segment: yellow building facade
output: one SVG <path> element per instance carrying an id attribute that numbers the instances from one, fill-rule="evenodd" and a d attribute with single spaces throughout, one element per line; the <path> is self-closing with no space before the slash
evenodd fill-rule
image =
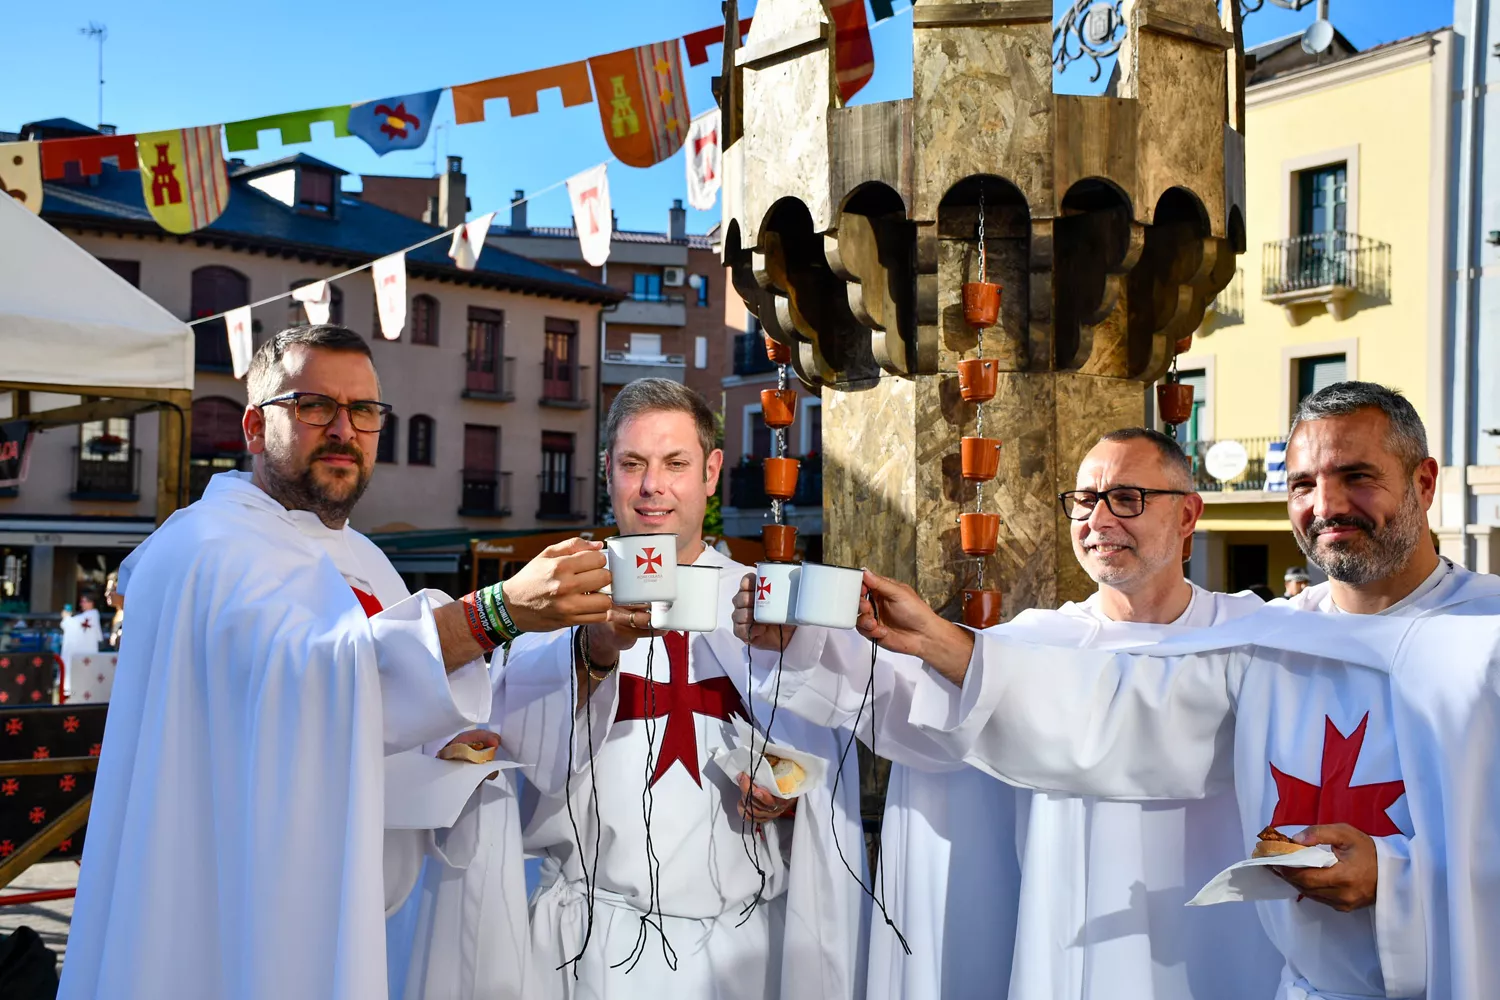
<path id="1" fill-rule="evenodd" d="M 1206 506 L 1190 567 L 1194 580 L 1213 589 L 1239 590 L 1260 582 L 1279 595 L 1287 568 L 1307 565 L 1289 531 L 1281 453 L 1292 413 L 1303 396 L 1329 382 L 1358 378 L 1398 388 L 1412 401 L 1434 435 L 1441 429 L 1443 312 L 1441 257 L 1446 201 L 1446 87 L 1451 76 L 1452 34 L 1446 29 L 1357 52 L 1339 35 L 1333 48 L 1317 57 L 1302 54 L 1296 36 L 1251 50 L 1246 125 L 1246 247 L 1239 273 L 1178 363 L 1179 373 L 1196 387 L 1196 413 L 1176 432 L 1193 458 Z"/>

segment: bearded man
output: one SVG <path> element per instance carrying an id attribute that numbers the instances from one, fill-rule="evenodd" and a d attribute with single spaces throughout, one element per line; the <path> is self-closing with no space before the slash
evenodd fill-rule
<path id="1" fill-rule="evenodd" d="M 1297 595 L 1294 612 L 1280 607 L 1132 653 L 1105 653 L 987 633 L 979 636 L 939 619 L 907 587 L 867 575 L 878 616 L 864 615 L 860 631 L 891 648 L 918 654 L 939 679 L 915 687 L 908 720 L 954 756 L 1018 786 L 1117 797 L 1200 797 L 1234 783 L 1246 855 L 1266 827 L 1305 845 L 1328 845 L 1337 861 L 1331 867 L 1280 869 L 1285 894 L 1254 904 L 1285 963 L 1278 998 L 1460 998 L 1500 996 L 1500 959 L 1489 945 L 1500 931 L 1500 864 L 1492 850 L 1500 800 L 1493 762 L 1500 697 L 1500 582 L 1453 565 L 1434 551 L 1424 519 L 1436 489 L 1437 468 L 1415 409 L 1397 392 L 1371 383 L 1345 382 L 1324 388 L 1301 402 L 1287 445 L 1288 513 L 1300 547 L 1330 579 Z"/>
<path id="2" fill-rule="evenodd" d="M 387 413 L 366 340 L 342 326 L 311 326 L 282 331 L 256 351 L 248 375 L 243 428 L 254 471 L 215 475 L 200 501 L 176 513 L 123 563 L 119 584 L 132 609 L 132 643 L 123 649 L 111 702 L 60 994 L 64 1000 L 366 1000 L 386 997 L 383 872 L 384 758 L 483 720 L 490 706 L 486 653 L 515 632 L 602 620 L 608 608 L 604 559 L 594 544 L 576 541 L 553 547 L 505 583 L 457 601 L 430 589 L 411 596 L 381 551 L 346 522 L 372 475 L 376 445 Z M 514 630 L 480 615 L 505 607 Z"/>

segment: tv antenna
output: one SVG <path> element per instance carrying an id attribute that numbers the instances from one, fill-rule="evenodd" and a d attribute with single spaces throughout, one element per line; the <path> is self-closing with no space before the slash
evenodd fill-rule
<path id="1" fill-rule="evenodd" d="M 88 27 L 78 29 L 80 34 L 97 39 L 98 49 L 98 85 L 99 89 L 98 98 L 98 113 L 97 124 L 104 121 L 103 105 L 104 83 L 103 59 L 104 45 L 107 38 L 107 25 L 90 21 Z"/>

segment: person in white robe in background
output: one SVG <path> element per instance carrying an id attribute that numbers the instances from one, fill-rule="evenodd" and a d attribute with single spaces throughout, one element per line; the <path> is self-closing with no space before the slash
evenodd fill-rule
<path id="1" fill-rule="evenodd" d="M 1128 653 L 1111 654 L 967 632 L 937 618 L 907 587 L 867 575 L 878 617 L 862 616 L 860 629 L 884 645 L 921 655 L 933 673 L 915 688 L 909 721 L 957 757 L 1019 786 L 1114 796 L 1192 797 L 1235 784 L 1247 856 L 1263 826 L 1276 828 L 1304 845 L 1328 844 L 1338 862 L 1327 869 L 1274 869 L 1291 886 L 1285 897 L 1255 904 L 1286 963 L 1278 998 L 1474 998 L 1500 995 L 1500 960 L 1488 944 L 1500 930 L 1500 863 L 1493 850 L 1500 800 L 1493 759 L 1500 705 L 1500 581 L 1453 566 L 1434 551 L 1423 515 L 1433 499 L 1438 471 L 1416 411 L 1397 392 L 1367 383 L 1338 383 L 1308 397 L 1299 408 L 1287 448 L 1290 523 L 1304 552 L 1331 580 L 1284 602 L 1241 620 Z"/>
<path id="2" fill-rule="evenodd" d="M 1010 1000 L 1265 1000 L 1275 991 L 1281 963 L 1250 908 L 1223 907 L 1204 914 L 1183 906 L 1207 879 L 1243 856 L 1236 802 L 1229 791 L 1198 801 L 1127 801 L 1013 788 L 974 768 L 955 764 L 907 719 L 921 661 L 882 650 L 875 666 L 875 708 L 861 716 L 860 737 L 893 762 L 882 831 L 881 855 L 893 920 L 911 948 L 909 956 L 884 921 L 873 921 L 868 1000 L 926 997 L 1009 996 Z M 1131 428 L 1105 436 L 1085 457 L 1065 508 L 1074 518 L 1074 555 L 1100 588 L 1085 601 L 1053 610 L 1030 609 L 991 631 L 1096 647 L 1148 642 L 1173 632 L 1235 619 L 1264 606 L 1253 594 L 1211 594 L 1183 579 L 1181 555 L 1204 507 L 1193 489 L 1192 468 L 1176 442 L 1158 432 Z M 783 706 L 823 725 L 852 725 L 871 675 L 868 641 L 820 628 L 800 628 L 786 636 L 785 672 L 780 689 Z M 752 625 L 753 594 L 748 581 L 736 598 L 736 629 L 745 640 L 776 648 L 775 628 Z"/>
<path id="3" fill-rule="evenodd" d="M 771 706 L 748 693 L 748 650 L 731 632 L 731 599 L 746 568 L 702 544 L 701 527 L 706 501 L 717 490 L 722 453 L 713 446 L 713 413 L 695 392 L 665 379 L 641 379 L 626 386 L 612 404 L 604 435 L 611 504 L 623 533 L 674 533 L 679 565 L 719 567 L 720 623 L 716 632 L 652 634 L 648 608 L 614 607 L 605 626 L 524 636 L 513 644 L 495 682 L 492 722 L 506 751 L 525 766 L 525 847 L 544 856 L 541 884 L 531 901 L 534 962 L 549 978 L 532 997 L 728 1000 L 859 1000 L 864 908 L 860 889 L 838 861 L 833 832 L 855 872 L 863 871 L 857 765 L 851 753 L 834 799 L 840 736 L 781 711 L 771 723 Z M 751 715 L 772 738 L 830 760 L 828 778 L 791 804 L 756 788 L 747 802 L 748 778 L 724 775 L 710 757 L 735 743 L 732 719 Z M 461 877 L 445 878 L 435 905 L 441 909 L 473 901 L 465 917 L 486 925 L 489 899 L 478 899 L 489 861 L 476 856 Z"/>
<path id="4" fill-rule="evenodd" d="M 369 1000 L 386 996 L 382 877 L 383 758 L 481 720 L 488 708 L 489 677 L 461 605 L 432 590 L 411 597 L 379 550 L 346 522 L 369 481 L 384 408 L 366 339 L 340 326 L 283 330 L 256 352 L 248 377 L 244 428 L 254 471 L 214 476 L 202 500 L 175 514 L 122 565 L 120 586 L 132 609 L 132 642 L 123 649 L 106 730 L 59 996 L 67 1000 Z M 505 598 L 519 628 L 545 628 L 602 618 L 609 602 L 593 593 L 609 578 L 596 546 L 579 541 L 532 562 L 506 585 Z"/>

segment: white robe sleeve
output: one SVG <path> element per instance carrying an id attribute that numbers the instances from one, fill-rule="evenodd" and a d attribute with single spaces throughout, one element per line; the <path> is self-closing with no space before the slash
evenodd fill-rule
<path id="1" fill-rule="evenodd" d="M 490 707 L 490 679 L 482 657 L 448 674 L 432 612 L 453 601 L 438 591 L 424 590 L 370 618 L 382 692 L 384 742 L 387 753 L 402 752 L 473 726 L 486 718 Z"/>
<path id="2" fill-rule="evenodd" d="M 874 663 L 873 706 L 865 699 L 872 672 L 871 643 L 853 632 L 804 625 L 795 632 L 782 656 L 758 649 L 752 656 L 752 675 L 756 694 L 819 726 L 837 730 L 858 724 L 857 737 L 884 758 L 924 771 L 956 770 L 964 766 L 927 732 L 908 721 L 915 688 L 935 683 L 918 658 L 879 650 Z"/>
<path id="3" fill-rule="evenodd" d="M 1388 996 L 1417 996 L 1425 994 L 1427 982 L 1426 918 L 1417 879 L 1413 870 L 1410 839 L 1401 835 L 1372 838 L 1376 848 L 1378 869 L 1376 899 L 1373 911 L 1377 947 L 1385 990 Z"/>
<path id="4" fill-rule="evenodd" d="M 513 643 L 496 676 L 491 720 L 506 750 L 526 768 L 526 777 L 544 795 L 562 794 L 569 772 L 570 752 L 573 774 L 583 773 L 590 759 L 589 740 L 597 750 L 607 738 L 618 708 L 618 671 L 611 671 L 607 679 L 599 683 L 584 709 L 577 710 L 576 676 L 572 654 L 573 630 L 566 629 L 548 633 L 523 635 Z"/>
<path id="5" fill-rule="evenodd" d="M 1160 657 L 1032 644 L 979 633 L 962 692 L 941 680 L 916 688 L 910 720 L 954 756 L 1000 779 L 1022 787 L 1131 799 L 1198 799 L 1231 783 L 1233 772 L 1233 711 L 1244 659 L 1231 651 Z"/>

